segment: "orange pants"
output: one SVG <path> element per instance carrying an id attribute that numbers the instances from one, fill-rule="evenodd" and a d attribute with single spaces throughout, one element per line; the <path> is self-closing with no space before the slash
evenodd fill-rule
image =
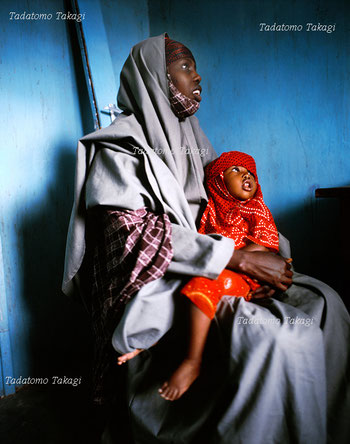
<path id="1" fill-rule="evenodd" d="M 214 318 L 218 302 L 219 302 L 222 296 L 227 295 L 237 297 L 244 297 L 248 302 L 251 298 L 251 293 L 260 286 L 259 284 L 244 274 L 240 274 L 227 269 L 224 269 L 223 271 L 215 281 L 204 277 L 193 277 L 183 288 L 181 293 L 185 295 L 205 314 L 211 319 Z"/>

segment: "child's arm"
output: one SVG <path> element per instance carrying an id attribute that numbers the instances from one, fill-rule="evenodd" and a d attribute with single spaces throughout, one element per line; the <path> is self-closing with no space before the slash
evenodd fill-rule
<path id="1" fill-rule="evenodd" d="M 256 244 L 252 242 L 250 244 L 246 245 L 247 246 L 241 248 L 241 250 L 252 252 L 255 251 L 269 252 L 270 251 L 268 248 L 261 245 Z"/>

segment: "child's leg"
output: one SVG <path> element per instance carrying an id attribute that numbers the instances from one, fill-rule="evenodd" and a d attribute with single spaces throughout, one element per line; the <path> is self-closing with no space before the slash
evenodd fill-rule
<path id="1" fill-rule="evenodd" d="M 159 390 L 163 398 L 173 401 L 180 398 L 188 389 L 198 376 L 200 372 L 202 357 L 205 345 L 211 322 L 211 319 L 206 315 L 195 305 L 191 303 L 190 314 L 190 321 L 191 325 L 190 334 L 190 339 L 188 352 L 186 357 L 177 369 L 172 375 L 169 380 L 165 382 Z"/>

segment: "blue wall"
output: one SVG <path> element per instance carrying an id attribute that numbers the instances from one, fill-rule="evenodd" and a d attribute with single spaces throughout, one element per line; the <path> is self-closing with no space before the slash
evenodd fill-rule
<path id="1" fill-rule="evenodd" d="M 125 61 L 129 54 L 131 47 L 137 43 L 149 37 L 148 5 L 146 0 L 101 0 L 101 5 L 111 58 L 117 87 L 116 92 L 119 88 L 119 80 L 120 72 Z"/>
<path id="2" fill-rule="evenodd" d="M 219 153 L 234 148 L 249 152 L 255 156 L 266 201 L 273 212 L 279 227 L 292 241 L 293 255 L 298 269 L 310 273 L 336 285 L 335 275 L 325 264 L 330 262 L 323 252 L 332 247 L 337 252 L 333 212 L 337 210 L 335 203 L 314 201 L 314 188 L 319 187 L 350 185 L 349 112 L 350 30 L 348 26 L 349 10 L 341 1 L 252 1 L 119 0 L 81 1 L 91 7 L 98 5 L 107 41 L 103 51 L 111 59 L 100 63 L 101 71 L 109 65 L 113 101 L 117 92 L 120 69 L 132 45 L 146 37 L 167 31 L 171 37 L 184 41 L 194 52 L 203 81 L 203 100 L 198 115 L 204 129 Z M 51 13 L 65 11 L 66 1 L 1 1 L 0 78 L 1 108 L 0 245 L 0 341 L 3 360 L 14 376 L 79 374 L 89 346 L 88 321 L 79 303 L 65 298 L 60 291 L 66 233 L 72 201 L 76 140 L 93 129 L 84 76 L 73 23 L 62 21 L 9 21 L 9 11 Z M 271 33 L 259 31 L 259 22 L 275 23 L 337 23 L 333 34 L 302 32 Z M 84 24 L 94 26 L 94 17 L 90 13 Z M 1 337 L 9 340 L 12 357 L 8 352 Z"/>
<path id="3" fill-rule="evenodd" d="M 66 375 L 78 376 L 83 375 L 90 342 L 87 316 L 78 302 L 64 297 L 60 290 L 62 277 L 66 234 L 72 203 L 76 144 L 78 139 L 94 129 L 74 22 L 56 20 L 56 11 L 66 12 L 67 2 L 54 0 L 49 1 L 31 0 L 27 1 L 2 1 L 0 13 L 1 38 L 0 43 L 1 151 L 0 170 L 0 239 L 0 395 L 11 393 L 11 388 L 3 384 L 3 377 Z M 95 4 L 102 12 L 115 69 L 120 71 L 122 62 L 113 55 L 117 52 L 125 59 L 133 43 L 148 37 L 147 2 L 104 1 L 100 3 L 86 0 L 90 8 Z M 19 12 L 53 14 L 52 20 L 10 20 L 10 11 Z M 85 24 L 91 27 L 94 23 L 94 13 L 85 17 Z M 130 33 L 123 39 L 117 29 L 127 32 L 125 21 L 130 24 Z M 112 103 L 115 100 L 118 86 L 116 81 L 111 90 Z M 146 16 L 133 17 L 136 9 Z"/>
<path id="4" fill-rule="evenodd" d="M 219 1 L 151 0 L 149 6 L 151 36 L 167 31 L 170 36 L 187 44 L 195 55 L 199 72 L 202 76 L 203 98 L 198 116 L 205 131 L 218 153 L 232 149 L 238 149 L 252 154 L 256 159 L 265 200 L 274 214 L 279 229 L 291 240 L 293 257 L 297 269 L 337 285 L 337 278 L 328 267 L 331 261 L 326 258 L 325 249 L 337 249 L 338 236 L 334 217 L 329 217 L 330 212 L 338 210 L 335 202 L 315 202 L 314 188 L 350 185 L 349 111 L 350 107 L 350 29 L 348 25 L 350 7 L 343 1 L 311 1 L 223 0 Z M 274 24 L 303 24 L 304 30 L 300 32 L 260 32 L 260 23 Z M 308 22 L 337 25 L 334 33 L 305 31 Z"/>
<path id="5" fill-rule="evenodd" d="M 83 110 L 86 105 L 81 67 L 74 62 L 69 28 L 64 21 L 9 21 L 9 11 L 25 11 L 47 13 L 65 10 L 64 1 L 38 1 L 18 2 L 2 1 L 1 6 L 1 73 L 0 84 L 2 105 L 0 109 L 1 133 L 0 213 L 3 259 L 4 279 L 0 298 L 7 301 L 8 325 L 12 355 L 12 376 L 17 377 L 46 372 L 49 367 L 59 374 L 74 342 L 69 335 L 75 309 L 74 304 L 61 296 L 60 285 L 63 267 L 64 246 L 72 196 L 76 140 L 92 128 L 90 119 Z"/>

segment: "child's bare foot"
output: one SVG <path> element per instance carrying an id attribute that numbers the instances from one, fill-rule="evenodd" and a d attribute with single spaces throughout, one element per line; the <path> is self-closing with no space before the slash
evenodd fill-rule
<path id="1" fill-rule="evenodd" d="M 132 359 L 144 350 L 142 349 L 136 349 L 135 351 L 127 353 L 118 357 L 118 365 L 121 365 L 128 361 Z"/>
<path id="2" fill-rule="evenodd" d="M 171 377 L 169 381 L 166 381 L 163 385 L 159 390 L 160 396 L 167 400 L 173 401 L 179 399 L 189 388 L 195 380 L 199 375 L 201 362 L 197 360 L 185 359 L 176 370 Z"/>

